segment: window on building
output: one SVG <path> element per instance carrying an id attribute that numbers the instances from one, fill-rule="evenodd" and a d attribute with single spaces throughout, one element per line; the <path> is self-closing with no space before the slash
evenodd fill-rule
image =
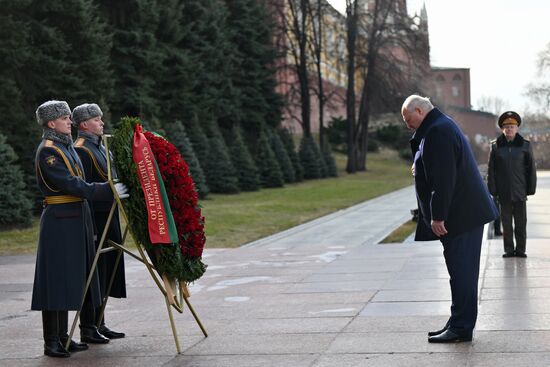
<path id="1" fill-rule="evenodd" d="M 455 85 L 456 86 L 452 86 L 451 91 L 452 89 L 452 96 L 454 97 L 458 97 L 460 94 L 460 89 L 459 87 Z"/>
<path id="2" fill-rule="evenodd" d="M 441 75 L 437 75 L 436 80 L 436 81 L 441 83 L 445 82 L 445 78 Z"/>
<path id="3" fill-rule="evenodd" d="M 455 74 L 453 78 L 453 81 L 456 82 L 462 81 L 462 77 L 458 74 Z"/>

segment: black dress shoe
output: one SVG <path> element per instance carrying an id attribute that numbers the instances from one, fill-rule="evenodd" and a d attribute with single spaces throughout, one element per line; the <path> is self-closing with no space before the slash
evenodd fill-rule
<path id="1" fill-rule="evenodd" d="M 513 257 L 516 255 L 512 252 L 507 252 L 502 255 L 503 258 L 508 258 Z"/>
<path id="2" fill-rule="evenodd" d="M 65 358 L 70 357 L 70 353 L 66 350 L 59 340 L 55 340 L 50 341 L 46 341 L 44 345 L 44 354 L 51 357 Z"/>
<path id="3" fill-rule="evenodd" d="M 119 332 L 114 331 L 109 329 L 107 326 L 103 325 L 101 325 L 98 329 L 99 332 L 106 337 L 110 339 L 116 339 L 123 338 L 125 337 L 125 333 Z"/>
<path id="4" fill-rule="evenodd" d="M 78 342 L 71 340 L 69 344 L 68 352 L 76 352 L 83 351 L 88 349 L 88 345 L 86 343 Z M 67 341 L 67 338 L 60 338 L 62 345 L 65 346 Z"/>
<path id="5" fill-rule="evenodd" d="M 95 344 L 105 344 L 109 342 L 109 339 L 103 335 L 98 331 L 97 327 L 93 326 L 80 326 L 81 341 L 86 343 Z"/>
<path id="6" fill-rule="evenodd" d="M 446 326 L 442 329 L 435 331 L 428 331 L 428 336 L 435 336 L 440 334 L 446 330 L 450 326 L 444 325 Z"/>
<path id="7" fill-rule="evenodd" d="M 470 341 L 472 340 L 472 336 L 462 336 L 452 332 L 449 328 L 442 333 L 438 335 L 432 336 L 428 338 L 428 342 L 433 343 L 453 343 Z"/>
<path id="8" fill-rule="evenodd" d="M 528 256 L 524 253 L 518 252 L 515 252 L 515 257 L 525 258 Z"/>

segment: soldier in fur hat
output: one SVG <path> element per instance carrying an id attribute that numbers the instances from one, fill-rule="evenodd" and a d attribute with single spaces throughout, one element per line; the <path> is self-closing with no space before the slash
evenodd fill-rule
<path id="1" fill-rule="evenodd" d="M 71 119 L 78 129 L 78 137 L 74 146 L 82 162 L 87 183 L 101 183 L 107 181 L 107 153 L 102 143 L 104 122 L 102 120 L 103 113 L 98 105 L 85 103 L 74 108 Z M 118 252 L 109 252 L 100 256 L 98 264 L 98 270 L 102 300 L 106 300 L 107 297 L 126 298 L 126 290 L 123 256 L 115 267 Z M 89 331 L 99 324 L 99 333 L 110 339 L 123 338 L 126 334 L 111 330 L 105 324 L 105 314 L 100 321 L 101 307 L 94 310 L 83 310 L 81 317 L 81 337 L 85 340 Z M 105 228 L 113 200 L 105 201 L 92 200 L 90 203 L 96 227 L 96 249 L 99 245 L 99 241 Z M 120 244 L 122 240 L 118 210 L 117 209 L 107 230 L 106 241 L 110 240 Z M 113 273 L 115 276 L 109 294 L 106 293 Z M 112 174 L 116 179 L 116 171 L 111 164 Z"/>
<path id="2" fill-rule="evenodd" d="M 41 104 L 36 111 L 37 122 L 43 129 L 42 140 L 37 150 L 35 161 L 37 184 L 44 197 L 44 207 L 41 217 L 31 309 L 42 311 L 44 346 L 44 354 L 53 357 L 69 357 L 70 353 L 87 349 L 87 344 L 70 341 L 68 350 L 64 347 L 68 340 L 68 311 L 80 309 L 86 282 L 95 254 L 95 248 L 93 242 L 93 223 L 88 200 L 112 200 L 113 195 L 107 183 L 89 183 L 85 181 L 81 162 L 72 145 L 71 131 L 70 108 L 66 102 L 53 100 Z M 95 274 L 90 285 L 85 303 L 89 303 L 96 307 L 100 305 L 100 292 L 97 274 Z M 124 196 L 127 189 L 120 183 L 117 189 Z"/>

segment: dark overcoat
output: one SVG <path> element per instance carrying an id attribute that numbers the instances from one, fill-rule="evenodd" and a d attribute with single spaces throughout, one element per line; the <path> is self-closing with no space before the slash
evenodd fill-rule
<path id="1" fill-rule="evenodd" d="M 419 210 L 419 219 L 415 239 L 419 241 L 440 239 L 431 231 L 431 220 L 445 221 L 448 238 L 470 231 L 495 219 L 497 215 L 497 210 L 482 179 L 468 142 L 454 121 L 434 107 L 427 115 L 413 136 L 410 142 L 415 165 L 415 185 Z"/>
<path id="2" fill-rule="evenodd" d="M 515 138 L 509 143 L 503 134 L 495 140 L 491 142 L 491 148 L 488 167 L 488 184 L 489 190 L 492 195 L 497 196 L 500 202 L 509 202 L 526 201 L 528 195 L 534 195 L 536 190 L 536 167 L 531 146 L 529 141 L 523 138 L 520 134 L 516 134 Z"/>
<path id="3" fill-rule="evenodd" d="M 107 182 L 107 168 L 106 153 L 99 137 L 90 137 L 86 135 L 79 135 L 74 145 L 76 151 L 80 157 L 87 182 Z M 115 270 L 115 265 L 118 252 L 113 251 L 101 254 L 98 264 L 99 277 L 102 297 L 104 297 L 110 281 L 111 277 L 114 271 L 115 275 L 109 296 L 120 298 L 126 297 L 126 287 L 125 278 L 124 259 L 122 254 L 117 267 Z M 93 200 L 90 203 L 94 219 L 96 232 L 96 250 L 99 245 L 100 240 L 106 225 L 109 213 L 114 200 L 105 201 Z M 122 240 L 118 208 L 116 208 L 114 215 L 108 229 L 106 240 L 111 240 L 117 243 L 121 244 Z M 111 166 L 115 178 L 117 176 L 113 166 Z M 104 248 L 108 247 L 106 242 Z"/>
<path id="4" fill-rule="evenodd" d="M 50 204 L 45 204 L 41 217 L 31 310 L 76 310 L 80 308 L 87 277 L 96 253 L 93 238 L 93 221 L 87 199 L 109 199 L 113 194 L 107 184 L 89 184 L 84 180 L 83 171 L 79 158 L 71 144 L 66 144 L 44 138 L 38 148 L 35 159 L 35 164 L 38 187 Z M 96 271 L 90 285 L 89 294 L 92 304 L 97 308 L 101 303 L 98 277 Z"/>

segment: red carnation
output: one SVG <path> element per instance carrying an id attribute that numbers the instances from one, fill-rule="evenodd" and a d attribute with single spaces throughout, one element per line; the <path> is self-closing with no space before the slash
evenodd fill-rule
<path id="1" fill-rule="evenodd" d="M 167 191 L 168 197 L 178 234 L 180 251 L 183 255 L 190 258 L 201 258 L 206 238 L 204 232 L 204 218 L 201 213 L 201 209 L 197 207 L 198 196 L 196 192 L 194 183 L 190 175 L 188 166 L 177 149 L 173 145 L 163 138 L 149 132 L 144 132 L 154 154 Z"/>

